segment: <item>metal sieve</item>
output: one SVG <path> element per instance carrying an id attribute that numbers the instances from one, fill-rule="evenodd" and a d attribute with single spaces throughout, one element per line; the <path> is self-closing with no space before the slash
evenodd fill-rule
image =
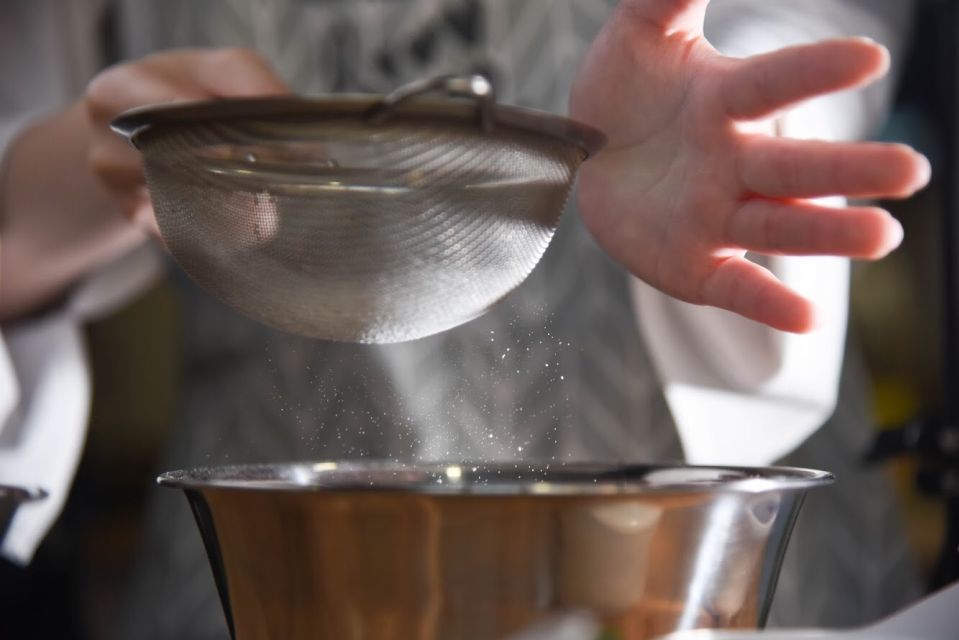
<path id="1" fill-rule="evenodd" d="M 344 341 L 380 343 L 410 340 L 445 330 L 480 315 L 528 277 L 552 238 L 580 163 L 604 145 L 603 135 L 587 126 L 551 114 L 495 104 L 491 84 L 482 76 L 437 78 L 408 85 L 387 96 L 342 95 L 313 99 L 295 97 L 224 100 L 143 108 L 123 114 L 111 125 L 142 152 L 148 186 L 162 237 L 177 262 L 204 289 L 238 311 L 275 328 L 307 336 Z"/>

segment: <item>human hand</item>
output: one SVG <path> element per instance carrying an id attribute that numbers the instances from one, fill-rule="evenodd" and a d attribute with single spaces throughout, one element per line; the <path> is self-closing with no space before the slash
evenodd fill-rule
<path id="1" fill-rule="evenodd" d="M 152 208 L 145 184 L 140 154 L 109 128 L 109 123 L 121 113 L 137 106 L 224 97 L 235 97 L 284 94 L 290 91 L 265 60 L 251 50 L 229 48 L 225 49 L 183 49 L 157 53 L 138 60 L 117 65 L 102 72 L 91 81 L 82 99 L 92 125 L 88 158 L 91 170 L 112 196 L 124 214 L 158 234 Z"/>
<path id="2" fill-rule="evenodd" d="M 927 183 L 930 171 L 927 160 L 904 145 L 789 140 L 755 132 L 757 123 L 770 120 L 807 98 L 867 84 L 887 72 L 889 54 L 879 45 L 863 39 L 842 39 L 789 48 L 745 59 L 726 58 L 714 50 L 702 35 L 707 0 L 623 0 L 590 48 L 577 74 L 570 101 L 571 116 L 603 130 L 609 146 L 581 168 L 578 197 L 583 221 L 601 246 L 635 275 L 669 295 L 688 302 L 720 307 L 784 331 L 805 332 L 816 326 L 814 305 L 778 281 L 772 273 L 745 258 L 746 251 L 768 255 L 832 255 L 876 260 L 901 242 L 902 228 L 886 211 L 873 207 L 826 208 L 807 199 L 825 196 L 905 198 Z"/>

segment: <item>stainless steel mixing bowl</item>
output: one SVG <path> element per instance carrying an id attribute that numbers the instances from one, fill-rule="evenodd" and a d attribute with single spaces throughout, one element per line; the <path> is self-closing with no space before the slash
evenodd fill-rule
<path id="1" fill-rule="evenodd" d="M 213 468 L 163 474 L 158 483 L 185 490 L 203 537 L 232 635 L 236 640 L 365 639 L 493 639 L 508 638 L 643 639 L 674 631 L 696 628 L 756 628 L 764 623 L 787 539 L 806 489 L 832 481 L 826 472 L 785 468 L 748 469 L 665 466 L 405 464 L 400 463 L 325 463 Z"/>

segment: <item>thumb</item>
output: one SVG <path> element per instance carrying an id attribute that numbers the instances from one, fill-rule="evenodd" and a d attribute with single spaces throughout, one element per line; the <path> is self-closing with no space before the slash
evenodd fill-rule
<path id="1" fill-rule="evenodd" d="M 645 22 L 666 33 L 678 31 L 685 31 L 697 34 L 702 34 L 706 10 L 709 0 L 622 0 L 619 6 L 623 11 L 624 19 L 630 19 Z"/>

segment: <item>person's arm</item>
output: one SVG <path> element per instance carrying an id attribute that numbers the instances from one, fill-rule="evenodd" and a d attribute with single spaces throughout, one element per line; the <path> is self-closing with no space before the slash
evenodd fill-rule
<path id="1" fill-rule="evenodd" d="M 70 107 L 39 121 L 18 136 L 6 153 L 0 191 L 0 322 L 19 318 L 54 300 L 86 273 L 110 261 L 144 240 L 144 230 L 155 226 L 138 153 L 109 129 L 109 122 L 126 109 L 142 105 L 225 96 L 260 95 L 287 92 L 287 88 L 262 59 L 250 51 L 234 49 L 170 51 L 118 66 L 99 75 Z"/>
<path id="2" fill-rule="evenodd" d="M 0 137 L 0 323 L 15 320 L 48 305 L 64 292 L 63 277 L 83 273 L 136 241 L 87 168 L 89 129 L 81 109 L 69 109 L 58 116 L 50 116 L 65 109 L 99 68 L 99 50 L 96 43 L 97 12 L 55 0 L 6 3 L 0 11 Z"/>

